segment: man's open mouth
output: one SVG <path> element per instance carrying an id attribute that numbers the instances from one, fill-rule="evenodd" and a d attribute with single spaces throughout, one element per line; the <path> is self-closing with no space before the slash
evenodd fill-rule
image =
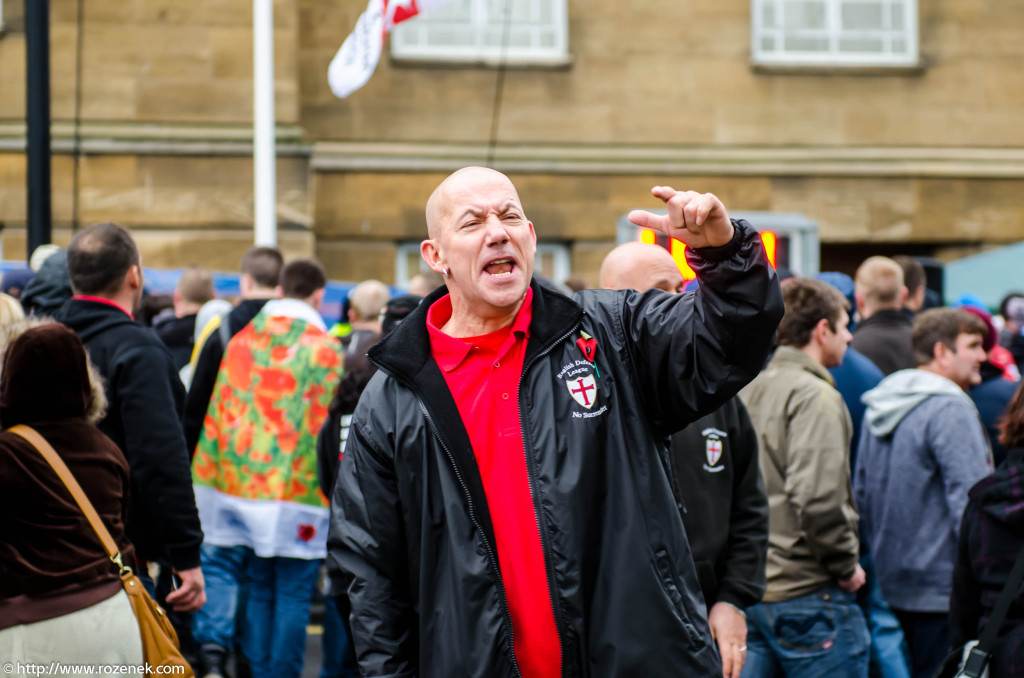
<path id="1" fill-rule="evenodd" d="M 511 276 L 515 265 L 512 259 L 508 258 L 493 260 L 485 266 L 484 271 L 493 277 L 502 278 Z"/>

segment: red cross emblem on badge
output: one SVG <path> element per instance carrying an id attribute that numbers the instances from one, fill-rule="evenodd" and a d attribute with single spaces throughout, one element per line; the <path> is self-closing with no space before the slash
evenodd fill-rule
<path id="1" fill-rule="evenodd" d="M 589 410 L 596 401 L 596 385 L 594 375 L 588 375 L 579 379 L 565 381 L 570 393 L 576 402 Z"/>
<path id="2" fill-rule="evenodd" d="M 706 439 L 706 454 L 709 466 L 715 466 L 720 459 L 722 454 L 722 442 L 718 439 L 710 439 Z"/>

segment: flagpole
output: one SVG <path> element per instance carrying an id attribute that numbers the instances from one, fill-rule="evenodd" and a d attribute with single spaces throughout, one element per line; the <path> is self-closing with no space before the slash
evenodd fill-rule
<path id="1" fill-rule="evenodd" d="M 275 125 L 273 15 L 273 0 L 253 0 L 254 88 L 254 241 L 256 245 L 274 247 L 277 243 L 276 204 L 276 150 Z"/>

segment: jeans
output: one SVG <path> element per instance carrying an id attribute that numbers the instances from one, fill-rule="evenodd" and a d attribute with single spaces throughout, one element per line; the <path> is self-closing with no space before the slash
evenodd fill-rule
<path id="1" fill-rule="evenodd" d="M 865 572 L 867 579 L 866 584 L 857 592 L 857 600 L 866 618 L 871 638 L 871 648 L 869 674 L 872 678 L 910 678 L 903 631 L 899 621 L 885 600 L 877 581 L 870 555 L 866 554 L 861 557 L 861 565 Z"/>
<path id="2" fill-rule="evenodd" d="M 863 614 L 857 605 L 854 596 L 833 585 L 829 585 L 813 593 L 783 602 L 758 604 L 746 610 L 748 623 L 747 657 L 741 674 L 742 678 L 770 678 L 777 676 L 808 678 L 867 678 L 870 640 Z"/>
<path id="3" fill-rule="evenodd" d="M 244 607 L 239 615 L 241 592 L 247 585 L 251 563 L 254 557 L 252 549 L 245 546 L 223 547 L 203 544 L 201 548 L 201 564 L 205 581 L 207 601 L 205 605 L 193 615 L 193 636 L 197 646 L 215 644 L 229 651 L 235 646 L 236 620 L 245 620 Z"/>
<path id="4" fill-rule="evenodd" d="M 254 557 L 251 570 L 252 576 L 248 609 L 249 642 L 246 653 L 250 661 L 253 675 L 260 678 L 300 678 L 305 652 L 306 628 L 321 561 L 279 557 L 269 558 Z"/>
<path id="5" fill-rule="evenodd" d="M 900 611 L 894 610 L 904 632 L 909 649 L 912 677 L 917 678 L 930 678 L 934 676 L 944 659 L 951 652 L 948 613 Z"/>
<path id="6" fill-rule="evenodd" d="M 338 607 L 336 598 L 328 595 L 325 600 L 322 643 L 323 659 L 320 678 L 355 678 L 359 675 L 352 643 Z"/>

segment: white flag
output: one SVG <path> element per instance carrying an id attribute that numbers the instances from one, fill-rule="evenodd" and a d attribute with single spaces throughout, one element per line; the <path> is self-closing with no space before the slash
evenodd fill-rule
<path id="1" fill-rule="evenodd" d="M 328 80 L 332 91 L 338 98 L 345 98 L 365 84 L 372 75 L 381 56 L 385 35 L 397 24 L 424 12 L 446 4 L 452 0 L 370 0 L 367 9 L 359 18 L 355 28 L 345 41 L 331 62 L 328 73 Z"/>

